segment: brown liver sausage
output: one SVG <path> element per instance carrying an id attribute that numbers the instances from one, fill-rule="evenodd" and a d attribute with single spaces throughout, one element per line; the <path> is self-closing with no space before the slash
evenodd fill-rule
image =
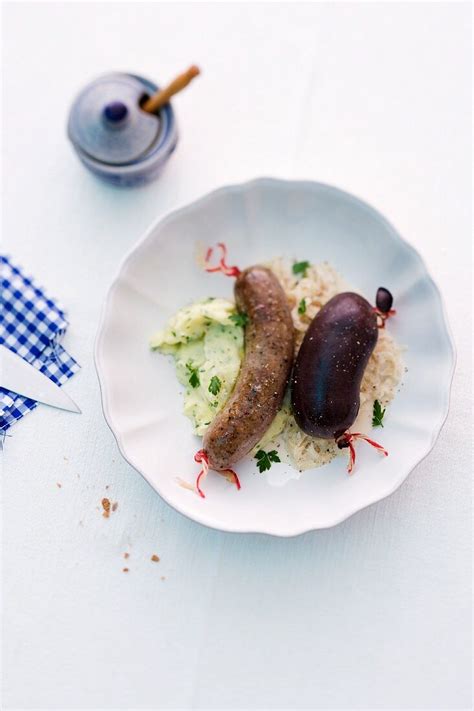
<path id="1" fill-rule="evenodd" d="M 285 294 L 275 275 L 267 267 L 253 266 L 242 272 L 236 281 L 234 290 L 237 306 L 240 312 L 247 314 L 248 320 L 245 330 L 245 354 L 234 390 L 224 408 L 217 416 L 204 435 L 203 447 L 209 459 L 210 468 L 216 470 L 230 469 L 256 445 L 270 425 L 281 405 L 291 370 L 294 350 L 294 332 L 292 320 Z"/>

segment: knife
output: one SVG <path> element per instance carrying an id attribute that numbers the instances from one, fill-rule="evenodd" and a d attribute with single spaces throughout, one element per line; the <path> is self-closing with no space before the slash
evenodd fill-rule
<path id="1" fill-rule="evenodd" d="M 0 344 L 0 387 L 36 401 L 61 409 L 81 414 L 81 411 L 74 401 L 56 384 L 46 376 L 22 358 L 4 346 Z"/>

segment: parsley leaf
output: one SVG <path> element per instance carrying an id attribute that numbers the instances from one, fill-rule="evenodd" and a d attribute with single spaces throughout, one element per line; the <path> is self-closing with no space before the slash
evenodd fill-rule
<path id="1" fill-rule="evenodd" d="M 200 380 L 198 372 L 198 369 L 193 366 L 191 361 L 187 363 L 186 364 L 186 368 L 190 376 L 189 379 L 189 384 L 194 388 L 198 387 L 200 384 Z"/>
<path id="2" fill-rule="evenodd" d="M 263 450 L 259 450 L 255 455 L 255 459 L 257 459 L 257 464 L 260 473 L 270 469 L 272 462 L 281 462 L 281 461 L 276 450 L 272 450 L 267 453 Z"/>
<path id="3" fill-rule="evenodd" d="M 310 262 L 308 261 L 300 261 L 302 262 L 297 262 L 293 264 L 292 268 L 293 274 L 297 275 L 301 274 L 304 278 L 306 275 L 307 270 L 310 266 Z"/>
<path id="4" fill-rule="evenodd" d="M 212 377 L 209 384 L 208 390 L 212 395 L 216 396 L 219 392 L 221 389 L 221 381 L 218 376 L 212 376 Z"/>
<path id="5" fill-rule="evenodd" d="M 383 427 L 384 426 L 382 421 L 385 413 L 387 409 L 382 409 L 380 402 L 378 400 L 374 400 L 373 411 L 372 426 L 375 427 L 379 426 Z"/>
<path id="6" fill-rule="evenodd" d="M 300 314 L 304 314 L 306 311 L 306 301 L 304 297 L 300 302 L 298 306 L 298 313 Z"/>
<path id="7" fill-rule="evenodd" d="M 238 313 L 232 314 L 228 317 L 237 326 L 245 327 L 247 325 L 248 321 L 248 317 L 246 313 L 240 312 L 236 312 Z"/>

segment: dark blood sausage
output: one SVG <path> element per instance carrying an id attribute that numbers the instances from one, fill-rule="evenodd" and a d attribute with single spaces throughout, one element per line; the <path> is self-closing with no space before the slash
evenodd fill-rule
<path id="1" fill-rule="evenodd" d="M 350 428 L 357 416 L 360 404 L 360 385 L 368 361 L 377 342 L 378 335 L 377 318 L 373 308 L 364 298 L 354 293 L 346 292 L 333 297 L 318 313 L 307 330 L 296 360 L 292 380 L 292 406 L 296 422 L 303 431 L 311 436 L 328 439 L 338 438 Z"/>
<path id="2" fill-rule="evenodd" d="M 248 321 L 245 330 L 245 354 L 234 390 L 224 408 L 216 417 L 204 435 L 203 448 L 209 459 L 209 468 L 216 470 L 228 470 L 255 446 L 270 425 L 281 405 L 292 367 L 294 348 L 294 332 L 292 320 L 285 294 L 278 280 L 270 270 L 261 266 L 252 266 L 238 276 L 234 288 L 236 303 L 239 310 L 247 315 Z"/>

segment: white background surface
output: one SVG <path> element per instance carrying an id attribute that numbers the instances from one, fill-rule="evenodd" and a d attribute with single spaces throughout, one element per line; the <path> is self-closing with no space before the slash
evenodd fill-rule
<path id="1" fill-rule="evenodd" d="M 468 4 L 166 4 L 18 4 L 4 7 L 4 243 L 8 252 L 67 306 L 71 325 L 64 344 L 84 367 L 66 388 L 84 410 L 80 417 L 41 407 L 10 430 L 3 467 L 4 708 L 246 708 L 387 708 L 458 709 L 470 707 L 470 342 L 468 330 L 470 217 L 470 112 L 469 81 L 470 9 Z M 121 458 L 102 416 L 92 351 L 101 304 L 121 258 L 153 219 L 217 186 L 261 175 L 318 179 L 354 192 L 381 210 L 420 251 L 444 293 L 459 355 L 450 416 L 434 450 L 392 497 L 360 513 L 336 528 L 288 540 L 218 533 L 201 527 L 173 512 Z M 147 188 L 125 192 L 98 183 L 78 164 L 64 136 L 68 105 L 81 85 L 105 69 L 127 69 L 164 81 L 193 61 L 202 65 L 203 76 L 174 102 L 182 134 L 178 149 L 161 179 Z M 97 509 L 104 494 L 120 504 L 108 521 Z"/>

